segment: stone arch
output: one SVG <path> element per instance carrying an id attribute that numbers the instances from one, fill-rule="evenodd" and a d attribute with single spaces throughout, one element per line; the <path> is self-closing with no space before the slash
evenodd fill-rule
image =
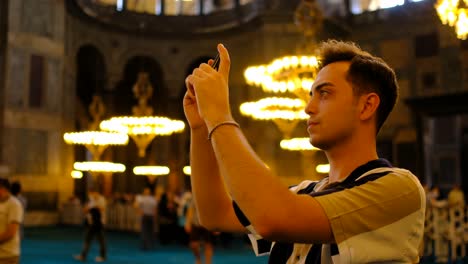
<path id="1" fill-rule="evenodd" d="M 80 130 L 87 129 L 87 121 L 89 121 L 90 117 L 87 109 L 91 102 L 94 95 L 103 95 L 105 88 L 107 77 L 107 73 L 105 61 L 103 54 L 93 45 L 84 45 L 79 48 L 76 57 L 76 108 L 78 127 Z"/>
<path id="2" fill-rule="evenodd" d="M 121 76 L 111 91 L 112 103 L 111 110 L 114 116 L 132 116 L 132 107 L 138 104 L 133 92 L 133 87 L 137 80 L 139 72 L 147 72 L 153 90 L 152 97 L 148 100 L 148 104 L 153 107 L 153 115 L 164 116 L 168 115 L 168 110 L 167 89 L 164 80 L 162 68 L 158 61 L 148 55 L 134 55 L 129 57 L 123 65 Z M 121 148 L 121 150 L 115 153 L 114 159 L 118 162 L 125 163 L 127 170 L 121 177 L 114 177 L 114 191 L 125 192 L 141 192 L 142 186 L 146 186 L 146 177 L 136 177 L 132 171 L 133 166 L 152 164 L 163 164 L 162 157 L 167 156 L 167 151 L 168 147 L 167 140 L 162 137 L 156 137 L 146 149 L 146 156 L 142 158 L 138 156 L 138 149 L 132 139 L 127 146 Z"/>

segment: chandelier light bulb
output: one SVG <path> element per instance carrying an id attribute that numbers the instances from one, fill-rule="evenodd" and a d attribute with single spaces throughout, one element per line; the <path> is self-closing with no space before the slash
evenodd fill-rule
<path id="1" fill-rule="evenodd" d="M 191 175 L 191 166 L 184 166 L 183 169 L 184 174 L 187 175 Z"/>
<path id="2" fill-rule="evenodd" d="M 328 164 L 320 164 L 316 166 L 316 170 L 318 173 L 322 173 L 325 174 L 329 173 L 330 169 L 330 165 Z"/>
<path id="3" fill-rule="evenodd" d="M 184 130 L 185 126 L 184 122 L 179 120 L 173 120 L 165 117 L 153 116 L 125 116 L 121 117 L 112 117 L 111 119 L 105 120 L 100 123 L 100 127 L 102 130 L 128 134 L 135 142 L 138 148 L 138 154 L 141 158 L 145 156 L 147 147 L 156 136 L 166 136 L 181 132 Z"/>
<path id="4" fill-rule="evenodd" d="M 174 133 L 181 132 L 184 130 L 185 126 L 184 122 L 177 120 L 172 120 L 168 118 L 164 117 L 152 116 L 146 117 L 114 117 L 108 120 L 101 121 L 100 128 L 103 130 L 117 132 L 126 134 L 131 135 L 152 134 L 161 135 L 170 135 Z"/>
<path id="5" fill-rule="evenodd" d="M 310 143 L 309 138 L 305 137 L 301 138 L 297 138 L 285 139 L 281 140 L 280 145 L 281 148 L 286 150 L 295 151 L 314 151 L 319 150 L 319 149 L 315 147 Z"/>
<path id="6" fill-rule="evenodd" d="M 279 119 L 292 120 L 306 120 L 309 116 L 304 112 L 305 102 L 300 99 L 296 99 L 277 97 L 268 97 L 255 102 L 248 102 L 241 104 L 240 108 L 240 112 L 244 115 L 253 117 L 254 119 L 267 120 Z"/>
<path id="7" fill-rule="evenodd" d="M 86 162 L 75 162 L 74 165 L 74 169 L 80 171 L 102 172 L 124 172 L 126 168 L 125 165 L 119 163 L 105 162 L 93 161 L 90 161 Z"/>
<path id="8" fill-rule="evenodd" d="M 76 179 L 80 179 L 84 176 L 83 175 L 82 171 L 74 170 L 70 172 L 72 173 L 71 174 L 72 178 Z"/>
<path id="9" fill-rule="evenodd" d="M 438 0 L 435 6 L 436 10 L 441 21 L 445 25 L 449 25 L 450 27 L 454 27 L 458 39 L 466 40 L 468 37 L 468 0 Z"/>
<path id="10" fill-rule="evenodd" d="M 97 131 L 85 131 L 81 132 L 72 132 L 63 134 L 64 141 L 68 144 L 94 145 L 126 145 L 129 139 L 127 135 L 122 133 L 109 132 Z"/>
<path id="11" fill-rule="evenodd" d="M 133 168 L 133 173 L 136 175 L 142 175 L 146 176 L 150 175 L 154 176 L 167 175 L 170 173 L 170 169 L 166 166 L 137 166 Z"/>
<path id="12" fill-rule="evenodd" d="M 317 57 L 313 56 L 284 56 L 286 57 L 279 58 L 267 65 L 252 66 L 247 68 L 244 72 L 244 76 L 248 85 L 261 86 L 265 92 L 281 93 L 290 92 L 297 94 L 304 94 L 304 91 L 308 92 L 309 91 L 317 73 L 319 64 Z M 306 98 L 299 97 L 304 100 Z"/>

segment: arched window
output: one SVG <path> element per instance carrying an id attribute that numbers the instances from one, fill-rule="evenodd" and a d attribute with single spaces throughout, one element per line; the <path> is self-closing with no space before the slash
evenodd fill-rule
<path id="1" fill-rule="evenodd" d="M 231 9 L 235 8 L 237 4 L 244 5 L 251 3 L 254 0 L 95 0 L 96 3 L 105 6 L 113 6 L 118 11 L 127 11 L 157 15 L 165 15 L 169 16 L 184 15 L 194 15 L 209 14 L 218 11 Z"/>
<path id="2" fill-rule="evenodd" d="M 79 99 L 84 106 L 87 106 L 91 103 L 93 95 L 103 93 L 106 83 L 107 74 L 106 71 L 106 67 L 102 53 L 94 46 L 90 45 L 84 45 L 78 51 L 76 59 L 77 68 L 76 79 L 76 92 Z"/>
<path id="3" fill-rule="evenodd" d="M 364 12 L 373 11 L 380 9 L 392 8 L 393 7 L 400 6 L 405 4 L 405 2 L 416 2 L 425 1 L 423 0 L 351 0 L 351 12 L 354 14 L 359 14 Z"/>

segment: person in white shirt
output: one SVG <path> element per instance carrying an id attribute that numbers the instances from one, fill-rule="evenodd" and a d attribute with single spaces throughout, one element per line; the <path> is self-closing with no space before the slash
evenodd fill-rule
<path id="1" fill-rule="evenodd" d="M 144 188 L 143 194 L 136 197 L 134 205 L 138 213 L 141 217 L 141 230 L 142 250 L 148 250 L 152 248 L 154 243 L 154 238 L 153 240 L 154 232 L 154 224 L 157 205 L 157 202 L 155 198 L 151 193 L 150 188 Z"/>
<path id="2" fill-rule="evenodd" d="M 465 205 L 465 198 L 464 193 L 459 184 L 455 184 L 448 194 L 448 202 L 449 206 L 460 206 L 464 207 Z"/>
<path id="3" fill-rule="evenodd" d="M 90 245 L 94 237 L 97 236 L 100 246 L 100 255 L 95 258 L 95 262 L 104 262 L 106 259 L 106 243 L 104 233 L 104 227 L 106 219 L 106 201 L 104 197 L 96 191 L 91 188 L 88 192 L 89 200 L 84 209 L 86 217 L 86 225 L 87 229 L 85 235 L 85 239 L 82 251 L 80 255 L 73 256 L 76 260 L 85 261 L 89 250 Z"/>
<path id="4" fill-rule="evenodd" d="M 20 255 L 20 240 L 19 227 L 23 220 L 23 209 L 20 201 L 11 194 L 9 189 L 10 185 L 8 180 L 0 177 L 0 263 L 11 264 L 15 264 L 19 263 Z"/>

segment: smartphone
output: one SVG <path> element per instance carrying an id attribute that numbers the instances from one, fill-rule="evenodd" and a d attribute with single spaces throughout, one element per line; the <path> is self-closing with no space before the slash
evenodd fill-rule
<path id="1" fill-rule="evenodd" d="M 218 52 L 215 57 L 212 65 L 210 66 L 213 68 L 217 70 L 219 69 L 220 57 Z"/>

